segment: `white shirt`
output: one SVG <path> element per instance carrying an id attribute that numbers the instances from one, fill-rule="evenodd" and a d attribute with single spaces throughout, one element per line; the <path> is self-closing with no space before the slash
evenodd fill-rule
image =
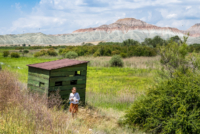
<path id="1" fill-rule="evenodd" d="M 72 93 L 71 92 L 69 97 L 70 103 L 77 104 L 79 103 L 80 98 L 79 93 L 76 92 L 75 94 Z M 72 100 L 73 98 L 73 102 Z M 77 101 L 77 102 L 76 103 L 76 101 Z"/>

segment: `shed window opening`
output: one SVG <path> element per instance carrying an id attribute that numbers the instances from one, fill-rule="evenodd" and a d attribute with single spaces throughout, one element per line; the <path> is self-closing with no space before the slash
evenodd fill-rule
<path id="1" fill-rule="evenodd" d="M 70 80 L 70 85 L 77 85 L 77 80 L 72 80 L 71 82 Z"/>
<path id="2" fill-rule="evenodd" d="M 75 75 L 81 75 L 81 71 L 77 71 L 76 70 Z"/>
<path id="3" fill-rule="evenodd" d="M 63 82 L 61 81 L 57 81 L 59 82 L 55 82 L 55 86 L 62 86 L 63 84 Z"/>
<path id="4" fill-rule="evenodd" d="M 39 85 L 39 87 L 44 87 L 46 85 L 44 83 L 40 82 Z"/>

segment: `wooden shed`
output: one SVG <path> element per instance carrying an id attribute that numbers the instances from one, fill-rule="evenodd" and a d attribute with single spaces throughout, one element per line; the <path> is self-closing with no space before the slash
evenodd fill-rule
<path id="1" fill-rule="evenodd" d="M 72 87 L 76 87 L 81 99 L 82 104 L 85 104 L 86 81 L 87 71 L 87 65 L 88 61 L 82 61 L 67 59 L 64 59 L 60 60 L 35 64 L 27 65 L 29 67 L 28 71 L 28 89 L 42 93 L 43 93 L 49 96 L 50 94 L 55 92 L 60 89 L 60 94 L 63 100 L 64 99 L 68 99 L 71 91 Z"/>

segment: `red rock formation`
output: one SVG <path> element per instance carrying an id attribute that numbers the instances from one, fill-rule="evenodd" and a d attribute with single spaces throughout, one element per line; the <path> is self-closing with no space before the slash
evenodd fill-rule
<path id="1" fill-rule="evenodd" d="M 191 35 L 195 37 L 199 37 L 200 35 L 200 23 L 199 23 L 197 24 L 196 24 L 191 27 L 187 30 L 186 29 L 187 34 L 189 31 L 190 35 Z"/>
<path id="2" fill-rule="evenodd" d="M 125 32 L 128 32 L 130 30 L 149 30 L 147 31 L 154 30 L 159 30 L 168 31 L 166 30 L 176 33 L 180 33 L 185 34 L 189 31 L 182 31 L 176 28 L 166 27 L 160 27 L 153 25 L 147 23 L 143 21 L 135 19 L 136 18 L 126 18 L 124 19 L 120 19 L 116 21 L 116 22 L 109 25 L 104 25 L 94 28 L 92 28 L 80 29 L 73 32 L 74 33 L 90 32 L 95 31 L 102 31 L 111 32 L 117 30 Z M 190 36 L 198 37 L 200 36 L 200 32 L 193 32 L 196 28 L 191 28 L 190 32 L 191 32 Z M 198 24 L 196 25 L 200 28 L 200 24 Z M 200 31 L 200 29 L 198 30 Z"/>

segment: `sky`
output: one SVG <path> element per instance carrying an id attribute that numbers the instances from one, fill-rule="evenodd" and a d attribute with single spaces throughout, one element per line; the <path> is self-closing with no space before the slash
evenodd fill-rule
<path id="1" fill-rule="evenodd" d="M 9 34 L 17 34 L 30 33 L 41 32 L 47 34 L 61 34 L 70 33 L 78 29 L 86 28 L 95 27 L 105 24 L 109 24 L 113 23 L 119 19 L 124 18 L 135 18 L 146 22 L 155 25 L 165 27 L 172 27 L 177 28 L 181 30 L 185 30 L 197 23 L 200 23 L 200 0 L 0 0 L 0 35 Z"/>

